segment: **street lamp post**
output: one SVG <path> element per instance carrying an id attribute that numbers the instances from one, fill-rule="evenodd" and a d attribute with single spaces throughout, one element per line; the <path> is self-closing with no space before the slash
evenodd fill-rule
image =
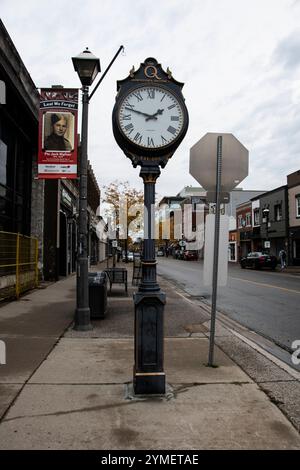
<path id="1" fill-rule="evenodd" d="M 90 313 L 88 291 L 88 263 L 87 248 L 88 244 L 87 215 L 87 155 L 88 133 L 88 106 L 91 99 L 110 68 L 124 47 L 120 46 L 117 52 L 107 67 L 90 95 L 89 94 L 89 87 L 93 82 L 100 70 L 100 59 L 96 57 L 87 49 L 72 59 L 74 68 L 77 73 L 82 84 L 82 104 L 83 102 L 82 117 L 81 148 L 79 174 L 80 178 L 79 189 L 79 233 L 77 247 L 77 293 L 74 330 L 86 331 L 92 329 L 90 321 Z"/>
<path id="2" fill-rule="evenodd" d="M 266 242 L 268 242 L 269 241 L 268 236 L 269 217 L 269 210 L 268 208 L 264 208 L 263 211 L 263 215 L 266 222 Z M 269 246 L 268 249 L 269 251 Z M 264 248 L 266 248 L 265 246 Z"/>
<path id="3" fill-rule="evenodd" d="M 75 330 L 86 331 L 92 329 L 90 321 L 90 313 L 88 291 L 88 264 L 87 241 L 88 234 L 87 225 L 87 155 L 88 133 L 88 119 L 89 91 L 89 87 L 93 82 L 95 78 L 100 71 L 100 61 L 87 49 L 77 56 L 72 58 L 74 68 L 77 73 L 82 84 L 82 123 L 80 164 L 79 173 L 80 177 L 79 188 L 79 234 L 77 248 L 77 298 L 75 314 Z"/>

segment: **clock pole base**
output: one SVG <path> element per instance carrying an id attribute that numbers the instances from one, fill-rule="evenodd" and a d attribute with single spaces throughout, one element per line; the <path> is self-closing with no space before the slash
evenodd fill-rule
<path id="1" fill-rule="evenodd" d="M 140 395 L 157 394 L 164 395 L 166 392 L 166 378 L 165 373 L 151 374 L 136 373 L 134 370 L 133 380 L 133 384 L 134 390 L 135 395 Z"/>
<path id="2" fill-rule="evenodd" d="M 163 318 L 165 299 L 165 294 L 159 290 L 155 292 L 138 292 L 134 294 L 135 310 L 135 362 L 133 372 L 133 381 L 135 394 L 165 394 L 165 386 L 166 380 L 163 365 L 164 348 L 163 345 Z"/>

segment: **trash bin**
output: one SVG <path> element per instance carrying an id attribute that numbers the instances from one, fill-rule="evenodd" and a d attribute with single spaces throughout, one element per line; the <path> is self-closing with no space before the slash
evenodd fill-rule
<path id="1" fill-rule="evenodd" d="M 91 318 L 97 319 L 105 318 L 107 310 L 107 274 L 104 272 L 88 272 L 89 297 L 89 302 L 90 312 Z"/>

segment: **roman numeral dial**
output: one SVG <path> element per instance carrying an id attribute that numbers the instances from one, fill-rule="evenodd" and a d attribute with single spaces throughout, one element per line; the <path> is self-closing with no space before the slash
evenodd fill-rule
<path id="1" fill-rule="evenodd" d="M 152 149 L 164 147 L 169 145 L 179 137 L 183 129 L 185 122 L 185 116 L 181 102 L 173 92 L 157 85 L 149 86 L 144 85 L 135 88 L 123 97 L 118 109 L 117 120 L 119 128 L 125 137 L 137 146 Z"/>

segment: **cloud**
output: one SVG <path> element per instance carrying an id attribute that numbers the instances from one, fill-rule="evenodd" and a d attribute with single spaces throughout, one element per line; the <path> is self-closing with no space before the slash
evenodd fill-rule
<path id="1" fill-rule="evenodd" d="M 300 63 L 300 29 L 297 29 L 290 34 L 281 41 L 277 46 L 274 52 L 273 57 L 274 62 L 279 64 L 288 69 L 294 69 L 298 67 Z"/>
<path id="2" fill-rule="evenodd" d="M 183 142 L 158 179 L 157 190 L 162 196 L 176 194 L 187 184 L 198 185 L 189 172 L 189 149 L 207 132 L 232 132 L 250 151 L 250 173 L 241 186 L 248 189 L 269 189 L 286 183 L 286 174 L 299 169 L 298 147 L 300 148 L 299 122 L 300 84 L 298 74 L 300 38 L 299 32 L 300 16 L 299 2 L 289 0 L 253 0 L 249 2 L 237 0 L 190 0 L 186 2 L 179 0 L 86 0 L 45 1 L 35 0 L 19 1 L 1 0 L 1 13 L 2 19 L 36 85 L 42 88 L 59 83 L 67 87 L 80 87 L 79 81 L 73 69 L 71 58 L 87 47 L 99 57 L 103 72 L 121 44 L 125 45 L 125 54 L 119 56 L 90 102 L 89 113 L 89 157 L 99 184 L 106 184 L 115 179 L 128 179 L 132 185 L 141 188 L 142 184 L 138 169 L 133 168 L 130 161 L 116 144 L 112 132 L 111 116 L 116 94 L 116 81 L 126 77 L 133 64 L 137 70 L 140 63 L 149 56 L 156 57 L 165 69 L 169 66 L 177 80 L 185 83 L 183 90 L 190 117 L 189 130 Z"/>

